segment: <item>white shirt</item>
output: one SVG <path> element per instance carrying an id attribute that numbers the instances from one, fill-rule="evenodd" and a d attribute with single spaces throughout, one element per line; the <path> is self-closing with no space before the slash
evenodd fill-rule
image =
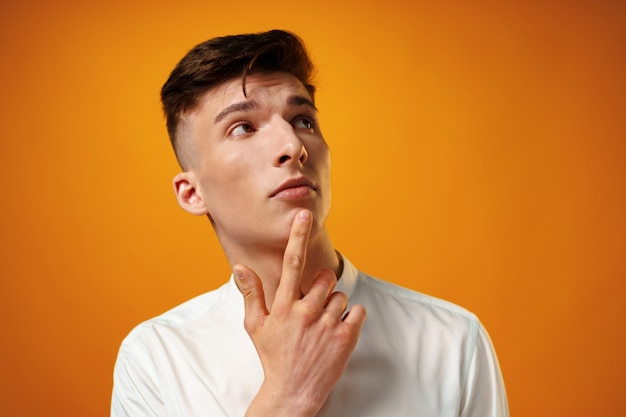
<path id="1" fill-rule="evenodd" d="M 317 417 L 508 417 L 507 399 L 497 359 L 486 331 L 474 315 L 456 305 L 379 280 L 359 271 L 344 258 L 344 270 L 336 289 L 347 294 L 351 304 L 361 304 L 367 309 L 367 317 L 356 348 L 342 377 Z M 111 416 L 228 417 L 242 417 L 263 381 L 263 371 L 256 350 L 243 327 L 244 309 L 243 299 L 231 277 L 229 282 L 217 289 L 197 297 L 135 328 L 122 343 L 115 367 Z"/>

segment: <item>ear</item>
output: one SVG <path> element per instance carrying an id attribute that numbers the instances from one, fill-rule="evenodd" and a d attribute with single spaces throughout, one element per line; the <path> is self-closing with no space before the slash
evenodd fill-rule
<path id="1" fill-rule="evenodd" d="M 198 189 L 195 175 L 191 172 L 183 172 L 176 175 L 173 180 L 173 186 L 179 205 L 186 211 L 195 215 L 204 215 L 208 214 L 208 209 L 201 193 Z"/>

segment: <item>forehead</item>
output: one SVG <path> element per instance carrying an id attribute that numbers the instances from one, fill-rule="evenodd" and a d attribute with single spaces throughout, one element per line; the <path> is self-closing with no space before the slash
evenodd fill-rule
<path id="1" fill-rule="evenodd" d="M 285 106 L 293 106 L 306 105 L 314 109 L 313 99 L 300 80 L 292 74 L 281 72 L 256 72 L 248 75 L 246 79 L 246 93 L 245 97 L 243 91 L 242 77 L 237 77 L 219 84 L 205 92 L 199 99 L 196 107 L 182 115 L 178 127 L 178 151 L 181 157 L 190 168 L 197 163 L 197 154 L 200 148 L 207 146 L 206 138 L 216 135 L 221 135 L 229 122 L 229 118 L 220 116 L 226 113 L 232 116 L 250 110 L 261 109 L 271 111 L 278 111 Z"/>
<path id="2" fill-rule="evenodd" d="M 244 95 L 242 77 L 238 77 L 227 81 L 216 86 L 206 92 L 199 100 L 197 110 L 208 115 L 212 114 L 216 115 L 225 108 L 235 103 L 246 101 L 254 101 L 260 104 L 284 103 L 287 98 L 294 96 L 302 96 L 311 99 L 310 95 L 307 90 L 297 77 L 291 74 L 283 72 L 257 72 L 247 76 L 245 84 L 246 95 Z"/>

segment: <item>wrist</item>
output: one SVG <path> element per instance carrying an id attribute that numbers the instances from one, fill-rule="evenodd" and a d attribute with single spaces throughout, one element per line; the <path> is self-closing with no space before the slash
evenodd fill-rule
<path id="1" fill-rule="evenodd" d="M 250 405 L 244 417 L 315 417 L 322 406 L 325 400 L 314 395 L 307 395 L 305 390 L 299 390 L 298 392 L 288 391 L 272 387 L 268 384 L 264 383 Z"/>

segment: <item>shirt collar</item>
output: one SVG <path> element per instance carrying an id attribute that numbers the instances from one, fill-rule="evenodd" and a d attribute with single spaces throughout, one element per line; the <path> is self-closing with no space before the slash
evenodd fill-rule
<path id="1" fill-rule="evenodd" d="M 350 299 L 354 291 L 357 281 L 358 271 L 350 261 L 343 255 L 339 254 L 343 260 L 343 271 L 334 290 L 342 292 Z M 237 287 L 234 280 L 232 273 L 226 286 L 226 296 L 228 302 L 238 313 L 243 319 L 245 310 L 244 306 L 243 297 Z"/>

